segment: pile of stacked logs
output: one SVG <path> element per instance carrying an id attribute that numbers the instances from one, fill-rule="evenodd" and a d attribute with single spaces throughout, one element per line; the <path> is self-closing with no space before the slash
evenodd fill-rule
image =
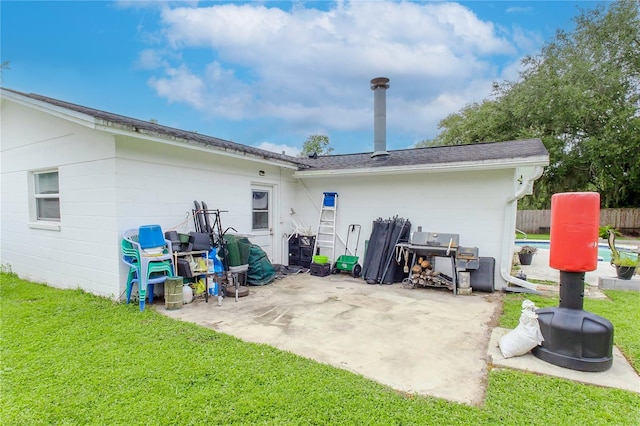
<path id="1" fill-rule="evenodd" d="M 449 278 L 433 270 L 433 266 L 429 260 L 420 257 L 414 266 L 412 267 L 410 276 L 403 283 L 406 288 L 413 288 L 417 285 L 422 286 L 431 286 L 453 288 L 453 284 Z"/>

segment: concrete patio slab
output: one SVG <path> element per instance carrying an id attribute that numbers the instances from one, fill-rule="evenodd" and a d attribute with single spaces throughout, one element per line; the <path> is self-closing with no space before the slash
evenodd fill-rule
<path id="1" fill-rule="evenodd" d="M 157 310 L 170 317 L 195 323 L 251 342 L 262 343 L 359 374 L 402 392 L 427 395 L 472 405 L 482 404 L 484 398 L 487 370 L 487 351 L 493 320 L 501 307 L 499 294 L 475 293 L 469 296 L 453 296 L 452 292 L 444 289 L 405 289 L 400 285 L 370 285 L 345 275 L 315 277 L 308 274 L 290 275 L 264 287 L 251 287 L 250 295 L 235 302 L 233 298 L 225 298 L 221 307 L 213 297 L 206 303 L 200 298 L 178 310 L 168 311 L 157 304 Z"/>
<path id="2" fill-rule="evenodd" d="M 154 305 L 158 311 L 173 318 L 198 324 L 249 342 L 262 343 L 364 376 L 402 392 L 436 397 L 471 405 L 481 405 L 484 400 L 487 373 L 490 367 L 504 367 L 559 377 L 584 383 L 618 388 L 640 393 L 640 378 L 615 346 L 613 367 L 605 372 L 590 373 L 561 368 L 530 355 L 504 359 L 497 345 L 498 339 L 510 330 L 495 327 L 501 308 L 502 294 L 474 292 L 471 296 L 454 295 L 448 290 L 432 288 L 408 290 L 399 285 L 368 285 L 361 280 L 344 275 L 317 277 L 306 274 L 288 276 L 264 287 L 250 287 L 250 295 L 235 302 L 233 297 L 225 298 L 221 306 L 212 297 L 207 304 L 201 297 L 177 310 L 166 310 L 163 305 Z"/>
<path id="3" fill-rule="evenodd" d="M 604 372 L 581 372 L 556 366 L 539 359 L 530 353 L 517 357 L 505 359 L 497 346 L 498 339 L 511 330 L 501 328 L 497 328 L 493 330 L 488 350 L 488 359 L 494 366 L 510 368 L 558 377 L 594 385 L 617 388 L 640 393 L 640 378 L 633 368 L 615 345 L 613 351 L 614 358 L 612 367 Z M 615 279 L 615 271 L 609 262 L 598 262 L 596 270 L 587 272 L 585 276 L 584 294 L 586 298 L 604 298 L 608 297 L 600 290 L 614 287 L 616 283 L 624 280 Z M 557 270 L 550 268 L 549 263 L 550 250 L 544 249 L 539 249 L 531 265 L 521 265 L 521 270 L 526 274 L 528 279 L 538 279 L 558 282 L 560 274 Z M 559 286 L 538 285 L 538 290 L 545 294 L 558 293 Z M 618 284 L 616 289 L 633 290 L 638 277 L 637 276 L 629 283 Z M 627 286 L 622 288 L 622 284 Z"/>
<path id="4" fill-rule="evenodd" d="M 512 330 L 503 328 L 495 328 L 492 333 L 488 350 L 488 360 L 496 367 L 503 367 L 562 378 L 587 384 L 621 389 L 640 393 L 640 378 L 617 347 L 613 346 L 613 363 L 611 368 L 602 372 L 582 372 L 557 366 L 544 361 L 534 356 L 530 352 L 524 355 L 505 359 L 498 346 L 498 340 Z"/>
<path id="5" fill-rule="evenodd" d="M 600 277 L 598 284 L 598 288 L 602 290 L 612 289 L 613 290 L 640 291 L 640 276 L 636 275 L 632 279 L 626 280 L 615 277 Z"/>
<path id="6" fill-rule="evenodd" d="M 550 250 L 546 249 L 538 249 L 537 253 L 533 256 L 531 265 L 521 265 L 520 269 L 526 274 L 529 279 L 535 278 L 541 280 L 546 280 L 558 282 L 560 274 L 559 270 L 553 269 L 549 266 Z M 597 268 L 593 271 L 585 272 L 585 282 L 589 285 L 597 287 L 601 277 L 615 277 L 616 273 L 614 268 L 607 262 L 597 262 Z"/>

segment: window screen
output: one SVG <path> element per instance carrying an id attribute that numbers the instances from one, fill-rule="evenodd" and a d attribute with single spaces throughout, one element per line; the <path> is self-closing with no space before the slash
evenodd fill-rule
<path id="1" fill-rule="evenodd" d="M 36 211 L 36 219 L 43 221 L 60 221 L 60 215 L 59 183 L 57 170 L 52 172 L 41 172 L 33 174 L 34 180 L 34 192 Z"/>
<path id="2" fill-rule="evenodd" d="M 262 230 L 269 229 L 269 193 L 266 191 L 255 190 L 251 192 L 253 196 L 252 205 L 252 230 Z"/>

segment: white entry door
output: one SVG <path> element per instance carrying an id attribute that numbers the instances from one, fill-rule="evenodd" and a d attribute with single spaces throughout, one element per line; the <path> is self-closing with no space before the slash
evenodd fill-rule
<path id="1" fill-rule="evenodd" d="M 252 220 L 251 241 L 262 248 L 265 252 L 270 260 L 273 260 L 274 233 L 273 224 L 273 214 L 274 208 L 273 191 L 273 187 L 260 185 L 252 185 L 251 198 L 252 196 Z"/>

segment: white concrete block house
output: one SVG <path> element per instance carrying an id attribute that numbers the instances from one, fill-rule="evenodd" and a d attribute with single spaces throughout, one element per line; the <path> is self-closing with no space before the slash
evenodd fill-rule
<path id="1" fill-rule="evenodd" d="M 120 260 L 120 241 L 124 230 L 147 224 L 160 224 L 164 230 L 193 231 L 193 220 L 189 218 L 194 200 L 204 200 L 209 208 L 227 210 L 222 216 L 223 226 L 254 235 L 249 239 L 263 247 L 274 264 L 288 263 L 287 237 L 294 229 L 290 216 L 293 210 L 295 221 L 316 228 L 323 191 L 334 191 L 339 194 L 338 233 L 345 239 L 348 223 L 363 225 L 358 253 L 362 256 L 374 219 L 398 216 L 411 220 L 413 230 L 422 225 L 423 230 L 460 234 L 460 245 L 478 247 L 481 256 L 496 258 L 496 290 L 517 279 L 509 276 L 512 258 L 517 200 L 528 193 L 548 162 L 548 153 L 539 139 L 388 151 L 389 155 L 372 158 L 370 152 L 312 158 L 295 158 L 220 139 L 114 114 L 45 97 L 1 88 L 1 263 L 23 278 L 62 288 L 81 288 L 89 292 L 115 298 L 121 297 L 125 287 L 127 267 Z M 268 219 L 268 223 L 253 224 L 253 192 L 269 194 L 269 210 L 255 216 Z M 344 244 L 338 241 L 337 254 L 344 253 Z"/>

